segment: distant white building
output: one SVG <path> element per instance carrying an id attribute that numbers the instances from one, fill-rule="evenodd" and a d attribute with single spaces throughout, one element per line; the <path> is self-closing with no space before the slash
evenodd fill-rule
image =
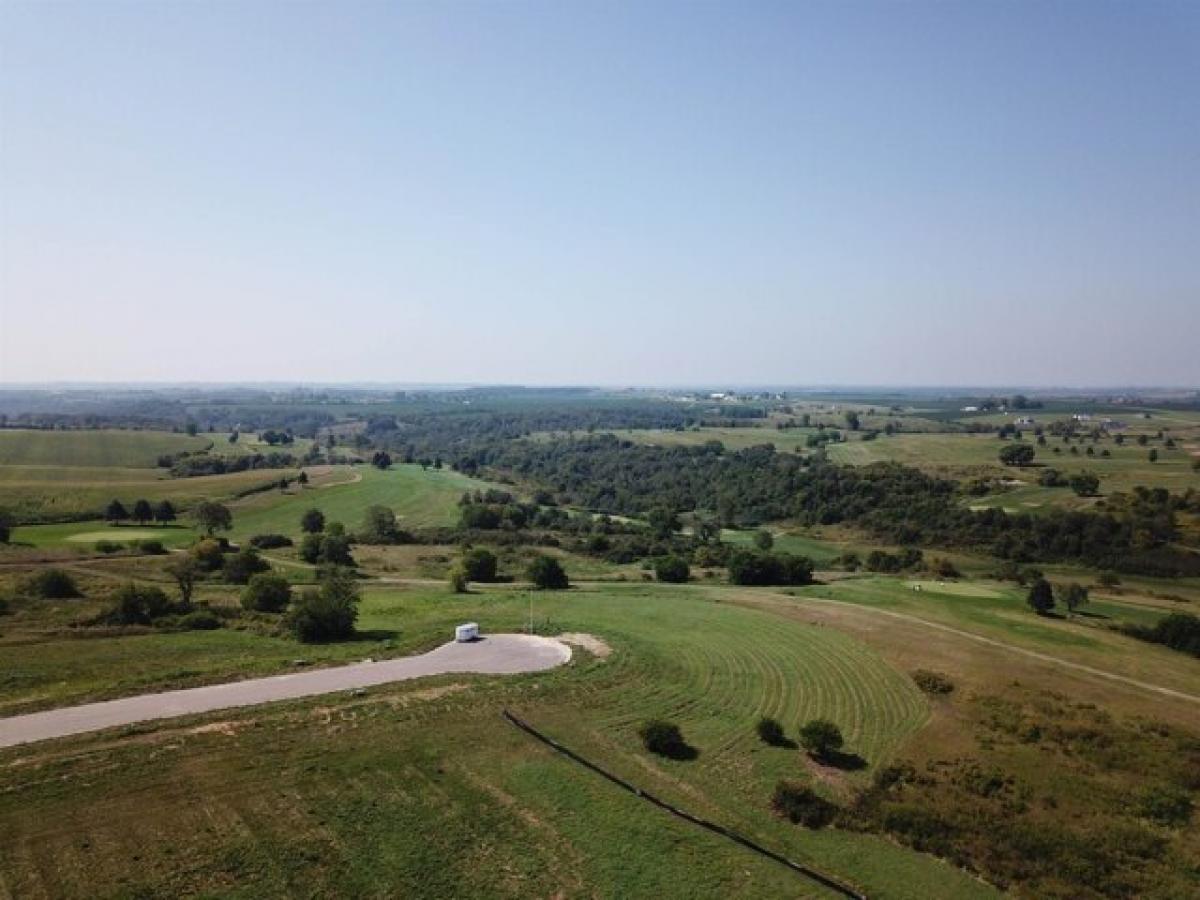
<path id="1" fill-rule="evenodd" d="M 962 407 L 961 411 L 971 413 L 978 412 L 979 407 L 972 405 Z"/>
<path id="2" fill-rule="evenodd" d="M 1021 416 L 1016 418 L 1015 424 L 1019 426 L 1031 426 L 1035 424 L 1034 418 L 1029 416 Z"/>
<path id="3" fill-rule="evenodd" d="M 1073 414 L 1072 418 L 1077 421 L 1082 422 L 1090 421 L 1092 417 L 1090 414 L 1084 413 L 1077 413 Z"/>

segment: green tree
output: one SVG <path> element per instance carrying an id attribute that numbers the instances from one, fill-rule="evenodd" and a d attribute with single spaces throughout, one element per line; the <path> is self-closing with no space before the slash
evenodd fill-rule
<path id="1" fill-rule="evenodd" d="M 287 618 L 287 626 L 300 641 L 309 643 L 330 641 L 351 638 L 354 634 L 360 598 L 357 586 L 352 576 L 343 570 L 335 570 L 323 578 L 319 590 L 305 590 L 292 605 Z"/>
<path id="2" fill-rule="evenodd" d="M 132 518 L 142 526 L 153 519 L 153 510 L 150 503 L 144 499 L 138 499 L 134 505 L 132 513 Z"/>
<path id="3" fill-rule="evenodd" d="M 26 589 L 36 596 L 46 599 L 65 599 L 76 598 L 82 595 L 74 579 L 69 573 L 57 568 L 48 568 L 38 572 L 26 582 Z"/>
<path id="4" fill-rule="evenodd" d="M 999 459 L 1005 465 L 1023 467 L 1033 462 L 1036 452 L 1032 445 L 1021 443 L 1013 443 L 1005 446 L 999 451 Z"/>
<path id="5" fill-rule="evenodd" d="M 772 549 L 774 545 L 774 538 L 771 532 L 765 529 L 761 529 L 754 534 L 753 543 L 756 548 L 763 551 L 768 551 Z"/>
<path id="6" fill-rule="evenodd" d="M 1055 603 L 1053 590 L 1049 582 L 1042 578 L 1038 578 L 1032 585 L 1027 597 L 1027 604 L 1039 615 L 1047 615 L 1054 607 Z"/>
<path id="7" fill-rule="evenodd" d="M 1067 609 L 1069 614 L 1074 614 L 1078 608 L 1088 603 L 1088 590 L 1078 583 L 1072 582 L 1059 588 L 1058 598 Z"/>
<path id="8" fill-rule="evenodd" d="M 655 573 L 658 581 L 668 583 L 686 583 L 690 577 L 690 568 L 687 560 L 679 556 L 673 555 L 659 558 L 655 563 Z"/>
<path id="9" fill-rule="evenodd" d="M 169 500 L 162 500 L 155 506 L 154 513 L 155 520 L 160 524 L 166 524 L 176 520 L 177 516 L 175 509 Z"/>
<path id="10" fill-rule="evenodd" d="M 678 759 L 688 757 L 691 749 L 687 744 L 678 726 L 673 723 L 661 720 L 650 720 L 643 724 L 638 733 L 646 750 L 661 756 Z"/>
<path id="11" fill-rule="evenodd" d="M 331 532 L 324 535 L 321 541 L 320 562 L 329 565 L 347 567 L 352 567 L 356 564 L 351 553 L 351 541 L 344 533 Z"/>
<path id="12" fill-rule="evenodd" d="M 395 513 L 391 508 L 381 505 L 372 505 L 365 510 L 363 527 L 359 535 L 359 539 L 362 543 L 371 544 L 393 544 L 399 542 L 400 534 Z"/>
<path id="13" fill-rule="evenodd" d="M 845 412 L 845 420 L 851 431 L 858 431 L 861 424 L 859 414 L 855 411 L 849 410 Z"/>
<path id="14" fill-rule="evenodd" d="M 763 742 L 773 746 L 784 746 L 787 740 L 782 726 L 776 719 L 764 717 L 757 722 L 756 729 L 758 736 Z"/>
<path id="15" fill-rule="evenodd" d="M 106 520 L 113 523 L 118 523 L 129 518 L 128 512 L 126 508 L 119 499 L 113 499 L 106 508 L 105 515 Z"/>
<path id="16" fill-rule="evenodd" d="M 804 724 L 799 731 L 800 745 L 813 756 L 819 759 L 825 759 L 842 748 L 844 741 L 843 737 L 837 725 L 825 719 L 813 719 Z"/>
<path id="17" fill-rule="evenodd" d="M 309 534 L 314 534 L 322 532 L 325 526 L 325 517 L 323 513 L 320 509 L 314 507 L 309 509 L 302 514 L 300 523 L 302 531 Z"/>
<path id="18" fill-rule="evenodd" d="M 162 616 L 171 612 L 171 605 L 166 595 L 160 588 L 151 586 L 141 586 L 130 583 L 118 589 L 112 596 L 112 605 L 106 617 L 115 624 L 134 625 L 149 625 Z"/>
<path id="19" fill-rule="evenodd" d="M 223 567 L 225 580 L 232 584 L 247 584 L 252 576 L 269 570 L 269 564 L 263 560 L 254 548 L 246 547 L 225 558 Z"/>
<path id="20" fill-rule="evenodd" d="M 649 512 L 646 520 L 655 536 L 661 538 L 668 538 L 682 526 L 675 511 L 665 507 L 657 507 Z"/>
<path id="21" fill-rule="evenodd" d="M 231 529 L 233 520 L 231 511 L 225 505 L 212 501 L 202 501 L 192 511 L 192 516 L 207 535 L 211 537 L 218 529 L 227 531 Z"/>
<path id="22" fill-rule="evenodd" d="M 241 595 L 241 604 L 245 609 L 274 613 L 281 612 L 290 604 L 292 592 L 290 584 L 285 577 L 272 573 L 260 573 L 252 576 Z"/>
<path id="23" fill-rule="evenodd" d="M 1151 448 L 1148 454 L 1148 458 L 1149 462 L 1154 463 L 1158 461 L 1159 455 L 1157 448 Z"/>
<path id="24" fill-rule="evenodd" d="M 12 520 L 9 514 L 6 510 L 0 509 L 0 544 L 7 544 L 11 539 Z"/>
<path id="25" fill-rule="evenodd" d="M 498 561 L 495 554 L 484 548 L 473 548 L 464 553 L 461 562 L 461 567 L 468 580 L 480 583 L 490 583 L 496 580 L 498 568 Z"/>
<path id="26" fill-rule="evenodd" d="M 461 563 L 451 568 L 448 577 L 448 582 L 451 589 L 454 593 L 459 594 L 467 593 L 469 588 L 469 579 L 465 570 Z"/>
<path id="27" fill-rule="evenodd" d="M 1071 476 L 1069 484 L 1077 495 L 1082 496 L 1093 496 L 1097 493 L 1099 486 L 1099 478 L 1094 474 L 1087 472 L 1082 472 Z"/>
<path id="28" fill-rule="evenodd" d="M 318 533 L 309 533 L 304 536 L 301 542 L 299 550 L 299 555 L 304 562 L 311 564 L 315 564 L 320 562 L 322 546 L 324 540 L 322 535 Z"/>
<path id="29" fill-rule="evenodd" d="M 168 572 L 175 581 L 179 589 L 181 606 L 189 609 L 196 583 L 202 575 L 203 569 L 194 555 L 189 553 L 175 555 L 166 567 Z"/>
<path id="30" fill-rule="evenodd" d="M 559 561 L 549 556 L 538 555 L 530 564 L 527 570 L 527 579 L 533 583 L 535 588 L 542 590 L 561 590 L 569 587 L 569 580 Z"/>

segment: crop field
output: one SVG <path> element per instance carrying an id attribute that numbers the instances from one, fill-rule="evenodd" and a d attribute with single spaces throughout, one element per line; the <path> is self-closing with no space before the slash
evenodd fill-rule
<path id="1" fill-rule="evenodd" d="M 67 430 L 63 431 L 0 429 L 0 466 L 58 466 L 154 468 L 159 455 L 184 451 L 202 451 L 214 442 L 208 436 L 158 431 L 108 430 Z"/>
<path id="2" fill-rule="evenodd" d="M 249 489 L 296 474 L 295 470 L 259 470 L 190 478 L 172 478 L 156 466 L 159 455 L 184 451 L 203 451 L 220 443 L 229 447 L 224 435 L 189 435 L 163 431 L 103 430 L 7 430 L 0 430 L 0 506 L 21 523 L 45 523 L 98 517 L 110 500 L 119 499 L 129 508 L 136 499 L 169 500 L 182 510 L 203 499 L 229 499 Z M 43 543 L 36 530 L 16 539 Z"/>
<path id="3" fill-rule="evenodd" d="M 823 715 L 838 721 L 866 768 L 836 778 L 859 783 L 928 720 L 928 704 L 911 682 L 859 642 L 839 632 L 704 598 L 687 588 L 609 586 L 533 596 L 540 631 L 586 631 L 602 637 L 614 650 L 605 661 L 582 656 L 565 670 L 501 680 L 447 677 L 428 687 L 381 688 L 353 701 L 334 698 L 220 715 L 220 725 L 131 729 L 127 739 L 99 736 L 4 752 L 0 786 L 0 871 L 12 896 L 235 892 L 234 884 L 253 876 L 255 896 L 295 891 L 368 894 L 402 889 L 410 896 L 541 895 L 586 890 L 604 895 L 721 896 L 732 892 L 822 897 L 815 887 L 710 835 L 674 822 L 528 740 L 498 718 L 504 705 L 624 776 L 672 800 L 748 833 L 794 857 L 827 867 L 882 897 L 987 896 L 989 890 L 940 862 L 863 834 L 799 830 L 771 816 L 767 800 L 778 777 L 813 778 L 794 749 L 764 747 L 752 733 L 759 714 L 778 716 L 790 733 L 808 717 Z M 508 589 L 463 597 L 432 589 L 367 591 L 360 624 L 373 638 L 346 646 L 359 656 L 380 656 L 380 636 L 405 653 L 441 641 L 455 622 L 477 618 L 487 631 L 518 630 L 527 615 L 529 594 Z M 636 726 L 655 714 L 676 720 L 699 755 L 694 761 L 649 760 L 637 744 Z M 245 673 L 251 638 L 218 632 L 187 636 L 172 656 L 177 670 L 223 656 Z M 147 652 L 148 635 L 86 641 L 107 679 Z M 472 883 L 472 862 L 497 872 L 484 888 Z M 140 865 L 130 872 L 127 858 L 136 845 Z M 88 678 L 68 674 L 86 696 Z"/>
<path id="4" fill-rule="evenodd" d="M 297 470 L 249 470 L 235 473 L 187 478 L 169 478 L 152 469 L 103 468 L 87 467 L 80 469 L 12 466 L 0 468 L 0 503 L 20 522 L 46 522 L 97 517 L 112 499 L 120 499 L 129 509 L 138 498 L 154 502 L 166 499 L 182 510 L 204 499 L 227 499 L 250 489 L 296 475 Z"/>
<path id="5" fill-rule="evenodd" d="M 355 467 L 336 467 L 329 477 L 336 480 L 322 486 L 284 493 L 272 492 L 249 498 L 234 507 L 234 537 L 241 537 L 261 533 L 279 533 L 294 536 L 300 535 L 299 521 L 303 512 L 312 507 L 320 509 L 329 521 L 340 521 L 352 530 L 360 525 L 366 508 L 378 504 L 394 509 L 401 527 L 451 525 L 458 521 L 457 503 L 463 492 L 496 486 L 449 470 L 423 469 L 417 465 L 396 465 L 384 471 L 366 465 Z"/>

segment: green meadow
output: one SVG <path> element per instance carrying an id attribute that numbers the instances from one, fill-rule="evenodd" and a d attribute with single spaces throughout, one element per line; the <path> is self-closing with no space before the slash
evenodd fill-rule
<path id="1" fill-rule="evenodd" d="M 539 631 L 582 631 L 601 637 L 613 650 L 603 661 L 583 652 L 564 670 L 509 678 L 442 677 L 424 685 L 380 688 L 350 702 L 337 697 L 229 713 L 214 728 L 174 723 L 132 730 L 130 740 L 102 735 L 60 742 L 74 751 L 50 762 L 66 792 L 19 761 L 28 750 L 5 751 L 0 797 L 0 852 L 7 888 L 20 896 L 222 892 L 253 875 L 256 896 L 294 891 L 425 896 L 546 895 L 584 885 L 599 895 L 717 896 L 743 892 L 824 897 L 816 886 L 717 837 L 673 821 L 534 743 L 500 720 L 500 708 L 510 707 L 565 742 L 658 794 L 749 834 L 793 857 L 828 869 L 882 897 L 988 896 L 989 889 L 934 859 L 852 831 L 807 832 L 776 819 L 767 802 L 776 779 L 812 777 L 796 751 L 763 746 L 752 729 L 760 714 L 776 716 L 791 734 L 806 719 L 822 715 L 837 721 L 867 768 L 836 777 L 860 784 L 925 723 L 929 705 L 911 682 L 863 644 L 835 630 L 810 626 L 699 595 L 689 588 L 607 586 L 532 596 Z M 58 699 L 145 689 L 156 670 L 174 684 L 283 668 L 298 654 L 316 662 L 422 649 L 445 639 L 456 622 L 475 618 L 490 632 L 522 629 L 531 595 L 509 589 L 463 596 L 430 589 L 369 589 L 359 625 L 370 638 L 329 648 L 296 648 L 293 643 L 223 630 L 204 634 L 93 638 L 73 666 L 70 647 L 12 647 L 17 682 L 7 693 L 31 696 L 48 683 Z M 654 715 L 677 721 L 699 755 L 692 761 L 648 759 L 635 737 L 638 724 Z M 487 862 L 501 873 L 484 890 L 471 887 L 474 870 Z M 134 845 L 141 847 L 135 871 L 124 864 Z M 137 816 L 125 786 L 138 783 Z M 412 825 L 426 820 L 418 841 Z"/>

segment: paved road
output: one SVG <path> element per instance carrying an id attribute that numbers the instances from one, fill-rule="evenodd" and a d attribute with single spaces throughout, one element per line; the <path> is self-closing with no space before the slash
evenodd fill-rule
<path id="1" fill-rule="evenodd" d="M 448 643 L 422 655 L 311 670 L 283 675 L 138 696 L 0 719 L 0 748 L 148 721 L 336 692 L 446 673 L 504 674 L 545 670 L 565 663 L 571 659 L 571 648 L 556 639 L 516 634 L 496 634 L 471 643 Z"/>

